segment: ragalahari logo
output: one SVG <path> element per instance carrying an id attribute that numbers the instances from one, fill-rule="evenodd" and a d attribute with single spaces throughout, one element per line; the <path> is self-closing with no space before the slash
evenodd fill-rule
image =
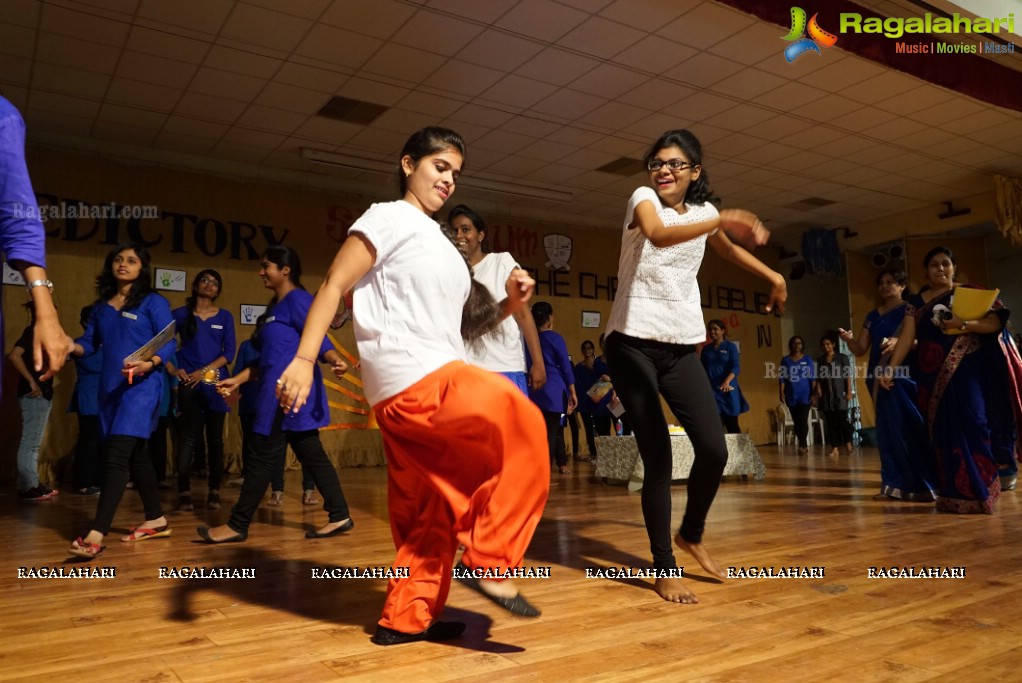
<path id="1" fill-rule="evenodd" d="M 832 47 L 837 41 L 837 36 L 821 28 L 817 21 L 818 14 L 814 14 L 807 23 L 807 14 L 801 7 L 791 7 L 791 26 L 789 34 L 782 39 L 792 43 L 783 51 L 786 61 L 790 63 L 805 53 L 812 51 L 821 54 L 820 47 Z M 803 37 L 808 30 L 808 37 Z"/>

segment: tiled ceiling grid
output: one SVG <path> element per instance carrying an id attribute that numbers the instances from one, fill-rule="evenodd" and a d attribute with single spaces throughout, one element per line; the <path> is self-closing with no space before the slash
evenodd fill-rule
<path id="1" fill-rule="evenodd" d="M 327 166 L 302 158 L 302 147 L 392 163 L 408 133 L 426 124 L 446 125 L 460 131 L 470 145 L 465 176 L 557 189 L 571 201 L 516 197 L 462 188 L 454 199 L 531 220 L 618 228 L 625 199 L 646 176 L 637 165 L 630 176 L 596 170 L 623 157 L 641 157 L 649 143 L 668 127 L 691 127 L 705 144 L 705 168 L 724 203 L 757 211 L 781 239 L 794 237 L 807 226 L 839 227 L 992 189 L 992 174 L 1022 175 L 1022 113 L 994 107 L 834 48 L 786 64 L 782 56 L 784 29 L 708 0 L 84 0 L 4 0 L 0 22 L 0 88 L 25 114 L 32 141 L 140 161 L 389 198 L 393 187 L 380 173 Z M 337 95 L 384 106 L 388 109 L 366 126 L 315 115 Z M 890 15 L 908 16 L 921 10 L 906 0 L 869 0 L 863 5 Z M 1022 55 L 996 58 L 1019 70 Z"/>

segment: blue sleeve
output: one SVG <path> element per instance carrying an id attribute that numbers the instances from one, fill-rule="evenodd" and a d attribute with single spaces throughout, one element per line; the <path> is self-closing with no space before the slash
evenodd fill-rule
<path id="1" fill-rule="evenodd" d="M 566 343 L 563 337 L 557 334 L 557 343 L 554 347 L 559 357 L 557 360 L 559 369 L 566 387 L 570 385 L 574 385 L 574 377 L 573 368 L 570 361 L 569 354 Z"/>
<path id="2" fill-rule="evenodd" d="M 598 358 L 594 362 L 594 373 L 596 374 L 598 379 L 604 375 L 610 376 L 609 369 L 606 364 Z"/>
<path id="3" fill-rule="evenodd" d="M 227 310 L 222 308 L 221 311 L 224 315 L 225 319 L 223 323 L 224 329 L 224 334 L 222 354 L 228 365 L 234 360 L 237 348 L 236 333 L 233 315 Z"/>
<path id="4" fill-rule="evenodd" d="M 171 311 L 169 303 L 162 295 L 151 294 L 147 297 L 148 301 L 149 315 L 152 327 L 152 336 L 155 336 L 174 320 Z M 156 351 L 155 355 L 161 357 L 161 365 L 176 352 L 176 340 L 172 337 L 165 345 Z"/>
<path id="5" fill-rule="evenodd" d="M 738 377 L 740 369 L 739 352 L 737 347 L 733 342 L 728 342 L 729 345 L 728 362 L 725 368 L 726 371 L 734 374 L 736 379 Z"/>
<path id="6" fill-rule="evenodd" d="M 45 266 L 45 235 L 24 157 L 25 135 L 24 121 L 16 108 L 6 98 L 0 97 L 0 247 L 8 261 L 22 261 L 30 265 Z"/>
<path id="7" fill-rule="evenodd" d="M 92 356 L 101 345 L 101 341 L 98 337 L 99 328 L 97 320 L 97 313 L 99 306 L 104 304 L 97 304 L 93 308 L 88 319 L 84 332 L 79 338 L 75 339 L 75 343 L 81 345 L 83 349 L 83 353 L 81 358 Z"/>

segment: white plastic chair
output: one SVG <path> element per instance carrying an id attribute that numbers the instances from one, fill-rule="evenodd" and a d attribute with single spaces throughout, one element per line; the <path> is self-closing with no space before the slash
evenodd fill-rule
<path id="1" fill-rule="evenodd" d="M 795 440 L 795 435 L 793 419 L 789 409 L 784 403 L 779 403 L 775 413 L 777 428 L 777 442 L 779 446 Z M 816 411 L 815 407 L 810 410 L 809 429 L 807 436 L 807 445 L 812 446 L 814 442 L 813 415 Z M 817 420 L 820 426 L 822 439 L 822 422 L 817 415 Z"/>
<path id="2" fill-rule="evenodd" d="M 821 415 L 817 407 L 813 406 L 810 410 L 809 419 L 808 445 L 812 445 L 814 437 L 815 431 L 818 427 L 820 436 L 819 439 L 821 444 L 825 443 L 824 423 Z"/>

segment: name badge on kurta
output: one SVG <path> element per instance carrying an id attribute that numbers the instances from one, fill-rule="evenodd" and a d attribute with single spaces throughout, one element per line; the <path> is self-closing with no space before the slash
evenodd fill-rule
<path id="1" fill-rule="evenodd" d="M 132 320 L 137 320 L 138 318 L 136 314 L 133 314 L 129 312 L 123 311 L 122 310 L 121 315 L 121 316 Z"/>
<path id="2" fill-rule="evenodd" d="M 221 330 L 224 329 L 222 325 L 213 324 L 212 326 L 211 324 L 211 329 Z"/>
<path id="3" fill-rule="evenodd" d="M 264 322 L 264 324 L 267 324 L 275 321 L 275 316 L 271 316 L 267 318 L 266 318 Z"/>

